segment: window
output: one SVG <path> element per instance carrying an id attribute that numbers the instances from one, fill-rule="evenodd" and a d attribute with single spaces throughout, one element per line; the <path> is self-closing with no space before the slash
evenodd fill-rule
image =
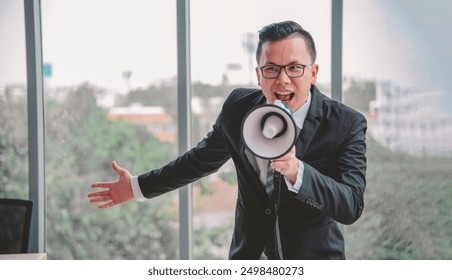
<path id="1" fill-rule="evenodd" d="M 134 175 L 138 175 L 160 166 L 177 155 L 177 140 L 174 129 L 166 134 L 152 128 L 167 125 L 177 127 L 177 97 L 176 14 L 175 1 L 142 1 L 138 0 L 110 1 L 68 1 L 42 0 L 43 54 L 45 67 L 46 137 L 46 177 L 47 199 L 46 223 L 47 229 L 47 251 L 51 259 L 178 259 L 178 200 L 177 191 L 143 203 L 131 203 L 106 210 L 98 210 L 87 198 L 91 183 L 108 180 L 116 180 L 117 176 L 111 168 L 111 160 L 115 161 Z"/>
<path id="2" fill-rule="evenodd" d="M 450 104 L 450 81 L 449 74 L 451 38 L 445 35 L 451 22 L 448 12 L 452 7 L 448 1 L 436 1 L 434 7 L 423 1 L 377 1 L 345 0 L 344 5 L 344 45 L 343 49 L 344 89 L 344 102 L 366 114 L 368 121 L 368 152 L 367 189 L 365 195 L 365 209 L 361 218 L 354 225 L 346 227 L 346 242 L 348 258 L 355 259 L 450 259 L 452 239 L 450 208 L 452 202 L 450 172 L 452 168 L 452 112 Z"/>
<path id="3" fill-rule="evenodd" d="M 257 87 L 255 52 L 257 41 L 257 31 L 265 25 L 276 21 L 294 20 L 310 31 L 316 43 L 318 58 L 317 62 L 320 66 L 319 79 L 319 87 L 329 95 L 330 84 L 331 6 L 330 1 L 310 1 L 288 0 L 278 2 L 257 0 L 249 1 L 222 1 L 192 0 L 191 5 L 191 53 L 192 77 L 193 143 L 199 141 L 211 129 L 225 99 L 235 87 Z M 237 197 L 237 182 L 233 164 L 230 160 L 216 173 L 197 182 L 194 186 L 194 226 L 195 234 L 194 259 L 227 259 L 233 229 L 235 204 Z"/>
<path id="4" fill-rule="evenodd" d="M 0 44 L 0 155 L 0 197 L 28 199 L 28 148 L 27 105 L 26 68 L 25 42 L 24 7 L 22 1 L 7 0 L 0 2 L 0 38 L 2 42 L 9 42 Z"/>

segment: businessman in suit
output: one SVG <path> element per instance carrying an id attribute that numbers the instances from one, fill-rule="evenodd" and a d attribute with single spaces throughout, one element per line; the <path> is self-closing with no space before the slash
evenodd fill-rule
<path id="1" fill-rule="evenodd" d="M 120 175 L 116 182 L 91 184 L 93 188 L 105 188 L 88 195 L 93 203 L 100 203 L 99 208 L 107 208 L 132 200 L 146 200 L 171 191 L 217 171 L 228 159 L 233 158 L 238 180 L 238 195 L 235 214 L 235 225 L 229 255 L 229 259 L 260 259 L 263 253 L 270 259 L 345 259 L 344 240 L 337 223 L 350 224 L 359 219 L 364 207 L 363 196 L 365 188 L 366 156 L 365 137 L 367 126 L 365 117 L 356 111 L 323 95 L 315 85 L 319 68 L 316 62 L 316 49 L 311 35 L 298 24 L 291 21 L 269 24 L 260 30 L 256 56 L 257 62 L 256 73 L 260 89 L 236 89 L 227 98 L 211 131 L 195 147 L 163 167 L 138 176 L 133 176 L 125 169 L 113 162 L 112 167 Z M 259 158 L 248 150 L 241 136 L 241 126 L 246 114 L 259 105 L 273 102 L 281 99 L 291 110 L 299 133 L 294 147 L 283 157 L 269 161 Z M 278 194 L 268 193 L 265 188 L 268 164 L 282 174 L 283 178 Z"/>

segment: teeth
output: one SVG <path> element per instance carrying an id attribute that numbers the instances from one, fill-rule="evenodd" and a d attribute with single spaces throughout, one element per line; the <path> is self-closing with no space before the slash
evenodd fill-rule
<path id="1" fill-rule="evenodd" d="M 287 91 L 283 91 L 281 92 L 275 92 L 276 96 L 276 98 L 282 100 L 280 101 L 289 102 L 291 100 L 294 94 L 295 93 Z"/>

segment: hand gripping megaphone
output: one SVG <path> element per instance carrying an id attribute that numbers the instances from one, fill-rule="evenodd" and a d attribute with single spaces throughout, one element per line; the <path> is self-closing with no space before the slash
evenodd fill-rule
<path id="1" fill-rule="evenodd" d="M 289 152 L 296 142 L 297 134 L 296 125 L 289 107 L 279 100 L 278 100 L 273 104 L 266 104 L 255 107 L 246 115 L 242 125 L 242 138 L 244 141 L 246 146 L 252 153 L 258 157 L 269 160 L 279 158 Z"/>

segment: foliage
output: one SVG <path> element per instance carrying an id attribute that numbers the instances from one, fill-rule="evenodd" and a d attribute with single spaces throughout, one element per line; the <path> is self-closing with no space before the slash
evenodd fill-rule
<path id="1" fill-rule="evenodd" d="M 140 88 L 135 89 L 130 92 L 126 95 L 118 98 L 116 102 L 115 106 L 127 106 L 133 103 L 139 103 L 145 106 L 161 106 L 168 110 L 171 115 L 176 119 L 177 113 L 177 83 L 164 83 L 160 85 L 152 85 L 144 89 Z"/>
<path id="2" fill-rule="evenodd" d="M 171 82 L 169 83 L 163 83 L 159 85 L 152 85 L 146 88 L 138 88 L 133 90 L 125 96 L 119 97 L 114 106 L 126 106 L 133 103 L 140 103 L 145 106 L 163 106 L 176 120 L 177 114 L 177 82 Z M 197 82 L 192 84 L 192 96 L 196 96 L 205 99 L 212 97 L 225 97 L 235 88 L 231 86 L 213 86 Z"/>
<path id="3" fill-rule="evenodd" d="M 365 209 L 363 215 L 355 224 L 346 227 L 346 242 L 348 258 L 355 259 L 452 259 L 452 217 L 451 213 L 452 193 L 450 172 L 452 165 L 452 158 L 416 158 L 405 154 L 391 152 L 378 144 L 372 139 L 368 139 L 368 161 L 367 188 L 365 194 Z"/>
<path id="4" fill-rule="evenodd" d="M 0 195 L 3 197 L 10 197 L 26 199 L 28 195 L 28 144 L 27 107 L 24 98 L 13 94 L 15 87 L 6 87 L 3 95 L 0 94 Z"/>
<path id="5" fill-rule="evenodd" d="M 194 259 L 203 260 L 225 259 L 229 248 L 227 246 L 230 242 L 229 234 L 228 234 L 231 230 L 231 225 L 227 224 L 222 226 L 212 228 L 208 228 L 204 225 L 201 226 L 200 229 L 196 230 L 194 234 L 194 241 L 196 250 L 194 252 Z"/>
<path id="6" fill-rule="evenodd" d="M 238 184 L 237 180 L 237 176 L 235 171 L 233 170 L 234 171 L 224 172 L 220 174 L 220 178 L 226 182 L 232 185 L 236 185 Z"/>
<path id="7" fill-rule="evenodd" d="M 348 88 L 344 91 L 344 95 L 343 97 L 344 103 L 359 111 L 364 112 L 369 112 L 369 104 L 371 101 L 376 99 L 376 85 L 375 81 L 367 80 L 363 81 L 351 79 Z"/>
<path id="8" fill-rule="evenodd" d="M 172 210 L 174 202 L 173 195 L 162 196 L 147 203 L 132 203 L 107 210 L 99 210 L 89 203 L 87 196 L 90 183 L 107 179 L 116 180 L 116 175 L 111 168 L 111 160 L 115 159 L 121 165 L 127 168 L 133 173 L 141 173 L 152 167 L 159 166 L 170 159 L 169 151 L 175 148 L 160 143 L 142 127 L 119 122 L 113 123 L 107 119 L 106 112 L 96 106 L 94 97 L 95 87 L 85 84 L 77 88 L 60 90 L 58 101 L 49 98 L 46 103 L 46 203 L 47 251 L 51 259 L 177 259 L 177 214 Z M 27 169 L 22 167 L 27 166 L 27 151 L 26 134 L 6 133 L 13 131 L 20 131 L 17 124 L 26 123 L 25 115 L 11 114 L 14 118 L 7 114 L 20 104 L 26 104 L 24 96 L 13 100 L 6 97 L 0 103 L 2 107 L 2 145 L 0 149 L 1 161 L 2 192 L 7 196 L 17 196 L 13 189 L 20 183 L 26 186 Z M 13 176 L 17 173 L 21 176 Z"/>
<path id="9" fill-rule="evenodd" d="M 173 200 L 171 195 L 157 199 L 145 204 L 131 203 L 107 210 L 98 210 L 90 204 L 86 196 L 91 182 L 104 180 L 108 178 L 115 179 L 116 175 L 111 169 L 110 163 L 113 158 L 122 166 L 130 170 L 132 174 L 141 173 L 170 159 L 167 149 L 142 127 L 119 122 L 114 123 L 107 120 L 106 112 L 96 106 L 94 97 L 95 87 L 86 84 L 68 92 L 63 102 L 59 103 L 49 101 L 47 105 L 46 142 L 46 169 L 48 237 L 48 254 L 56 259 L 149 259 L 174 259 L 177 255 L 177 244 L 174 240 L 177 232 L 175 211 L 169 211 Z"/>
<path id="10" fill-rule="evenodd" d="M 227 86 L 229 85 L 214 86 L 206 84 L 204 84 L 200 82 L 197 82 L 192 84 L 193 97 L 194 96 L 198 96 L 205 99 L 212 97 L 222 97 L 226 98 L 237 86 Z"/>

